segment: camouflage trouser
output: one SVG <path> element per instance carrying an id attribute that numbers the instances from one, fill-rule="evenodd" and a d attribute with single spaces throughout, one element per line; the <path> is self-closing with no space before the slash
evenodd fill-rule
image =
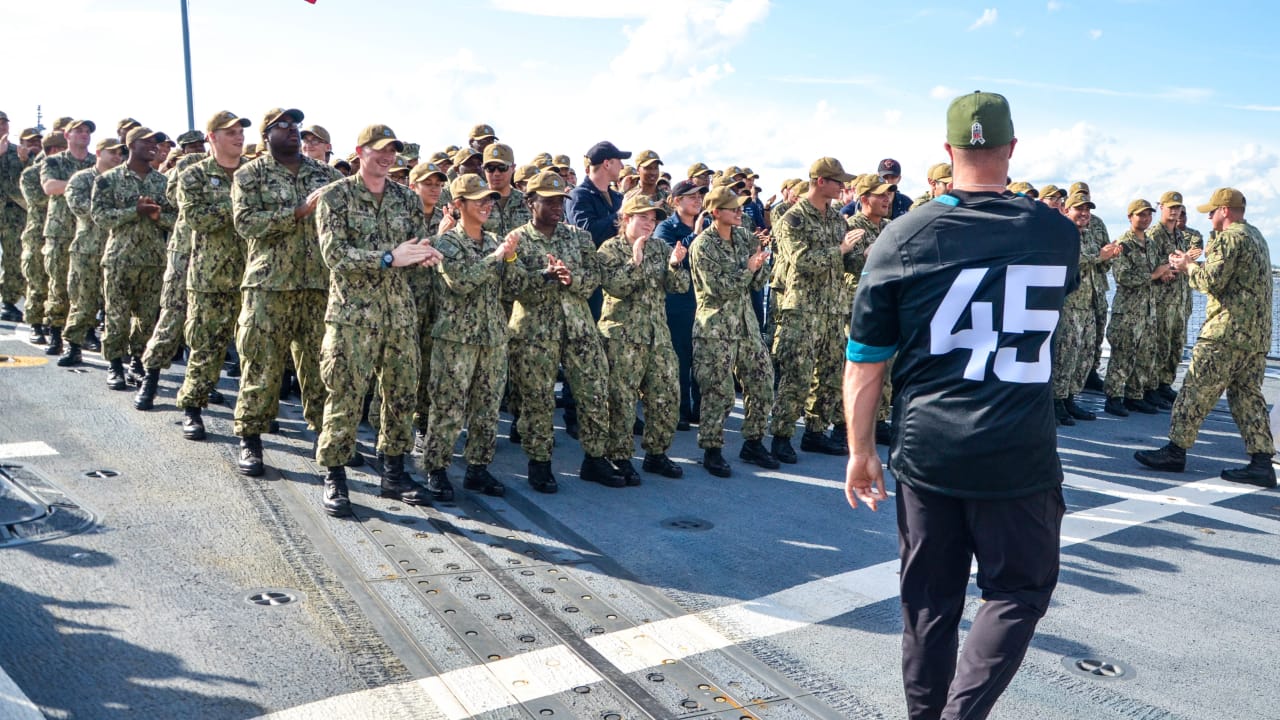
<path id="1" fill-rule="evenodd" d="M 1189 301 L 1184 301 L 1184 297 L 1189 296 L 1190 290 L 1184 281 L 1178 291 L 1171 296 L 1167 305 L 1160 307 L 1163 344 L 1157 351 L 1156 384 L 1172 384 L 1176 378 L 1177 369 L 1182 360 L 1184 350 L 1186 343 L 1186 333 L 1190 310 Z"/>
<path id="2" fill-rule="evenodd" d="M 24 231 L 21 240 L 21 270 L 26 282 L 25 322 L 31 326 L 44 324 L 44 311 L 47 298 L 48 277 L 44 267 L 42 251 L 44 240 L 41 229 L 29 227 Z"/>
<path id="3" fill-rule="evenodd" d="M 1213 340 L 1200 339 L 1193 348 L 1192 358 L 1181 389 L 1172 408 L 1169 440 L 1182 448 L 1190 448 L 1194 444 L 1203 421 L 1225 391 L 1232 416 L 1244 440 L 1246 452 L 1274 454 L 1275 450 L 1266 404 L 1261 391 L 1266 365 L 1264 353 L 1228 346 Z"/>
<path id="4" fill-rule="evenodd" d="M 1142 399 L 1150 366 L 1151 341 L 1155 334 L 1146 316 L 1113 316 L 1105 333 L 1110 346 L 1110 355 L 1105 382 L 1105 393 L 1107 397 L 1123 397 L 1129 399 Z"/>
<path id="5" fill-rule="evenodd" d="M 323 318 L 327 299 L 327 291 L 315 289 L 276 291 L 248 288 L 243 290 L 236 342 L 241 361 L 240 389 L 235 412 L 234 432 L 239 436 L 264 434 L 278 412 L 280 385 L 287 355 L 291 355 L 296 368 L 302 397 L 303 413 L 310 429 L 317 432 L 322 424 L 326 392 L 319 373 L 319 353 L 324 330 Z"/>
<path id="6" fill-rule="evenodd" d="M 642 446 L 647 453 L 665 454 L 672 442 L 678 420 L 678 361 L 669 341 L 649 346 L 604 338 L 603 343 L 609 367 L 608 388 L 609 421 L 604 456 L 611 460 L 629 459 L 634 451 L 633 429 L 636 417 L 635 410 L 637 400 L 643 401 L 645 422 Z"/>
<path id="7" fill-rule="evenodd" d="M 155 329 L 148 342 L 142 360 L 143 366 L 147 369 L 167 368 L 184 342 L 184 332 L 187 310 L 186 277 L 190 252 L 169 252 L 164 274 L 160 303 L 160 313 Z"/>
<path id="8" fill-rule="evenodd" d="M 434 316 L 420 313 L 417 331 L 420 365 L 420 369 L 417 387 L 417 400 L 415 408 L 415 424 L 418 429 L 425 431 L 429 423 L 431 402 L 430 383 L 430 375 L 433 340 L 431 333 L 435 320 Z"/>
<path id="9" fill-rule="evenodd" d="M 14 304 L 22 297 L 25 287 L 25 279 L 23 275 L 21 262 L 22 246 L 21 239 L 22 228 L 25 223 L 25 212 L 15 206 L 9 205 L 7 200 L 0 198 L 0 300 Z"/>
<path id="10" fill-rule="evenodd" d="M 773 361 L 778 370 L 778 380 L 770 425 L 770 434 L 779 437 L 791 437 L 795 430 L 794 424 L 803 411 L 807 427 L 815 431 L 824 430 L 840 407 L 844 351 L 841 330 L 843 319 L 826 313 L 817 313 L 803 310 L 779 309 L 773 351 Z"/>
<path id="11" fill-rule="evenodd" d="M 1102 343 L 1106 336 L 1109 314 L 1109 309 L 1105 291 L 1095 291 L 1092 303 L 1094 318 L 1094 336 L 1092 342 L 1092 354 L 1089 360 L 1090 370 L 1096 370 L 1100 367 Z"/>
<path id="12" fill-rule="evenodd" d="M 91 254 L 72 252 L 69 259 L 67 279 L 69 307 L 63 335 L 65 341 L 79 345 L 83 344 L 88 331 L 96 325 L 96 314 L 103 307 L 101 254 Z"/>
<path id="13" fill-rule="evenodd" d="M 139 356 L 155 324 L 159 308 L 160 279 L 161 268 L 153 266 L 122 266 L 117 263 L 105 265 L 103 269 L 104 333 L 102 340 L 102 356 L 108 360 L 122 358 L 126 355 Z"/>
<path id="14" fill-rule="evenodd" d="M 426 442 L 422 461 L 424 469 L 429 471 L 447 467 L 450 463 L 454 443 L 465 425 L 468 435 L 464 455 L 467 465 L 487 465 L 492 461 L 496 447 L 496 429 L 501 398 L 507 375 L 507 345 L 489 346 L 468 345 L 436 338 L 432 347 L 431 372 L 431 393 L 432 397 Z"/>
<path id="15" fill-rule="evenodd" d="M 719 448 L 724 446 L 724 420 L 735 405 L 734 376 L 743 389 L 744 420 L 741 433 L 744 440 L 757 440 L 764 436 L 768 413 L 773 403 L 773 367 L 760 335 L 749 328 L 746 337 L 732 340 L 695 337 L 693 352 L 693 374 L 702 392 L 702 407 L 697 444 L 702 448 Z"/>
<path id="16" fill-rule="evenodd" d="M 204 292 L 188 291 L 185 330 L 185 338 L 190 350 L 184 380 L 176 398 L 176 405 L 181 408 L 203 408 L 207 406 L 209 394 L 217 384 L 229 343 L 234 339 L 236 318 L 240 309 L 241 295 L 237 292 Z"/>
<path id="17" fill-rule="evenodd" d="M 316 454 L 317 463 L 325 467 L 340 467 L 355 453 L 357 431 L 370 372 L 374 373 L 381 402 L 377 450 L 389 456 L 403 455 L 413 448 L 413 417 L 419 373 L 419 357 L 414 328 L 388 328 L 327 323 L 321 349 L 320 372 L 328 393 Z"/>
<path id="18" fill-rule="evenodd" d="M 1064 400 L 1080 392 L 1092 367 L 1092 347 L 1095 337 L 1095 317 L 1091 308 L 1064 308 L 1060 315 L 1059 321 L 1053 340 L 1052 376 L 1054 399 Z"/>
<path id="19" fill-rule="evenodd" d="M 580 420 L 580 443 L 586 455 L 601 456 L 605 454 L 609 418 L 608 407 L 608 380 L 609 366 L 599 336 L 593 336 L 570 342 L 554 341 L 534 342 L 510 340 L 511 394 L 520 398 L 519 430 L 522 437 L 522 446 L 529 460 L 543 462 L 551 460 L 554 433 L 555 385 L 559 366 L 563 363 L 567 380 L 579 402 Z"/>
<path id="20" fill-rule="evenodd" d="M 70 256 L 69 248 L 72 238 L 46 238 L 42 253 L 45 272 L 48 279 L 44 316 L 46 325 L 61 329 L 66 323 L 69 309 L 68 280 Z"/>

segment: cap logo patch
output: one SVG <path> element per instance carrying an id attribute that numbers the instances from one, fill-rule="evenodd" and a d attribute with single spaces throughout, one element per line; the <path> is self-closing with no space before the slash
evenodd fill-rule
<path id="1" fill-rule="evenodd" d="M 978 145 L 982 145 L 986 143 L 983 133 L 983 125 L 979 122 L 974 122 L 971 127 L 971 144 Z"/>
<path id="2" fill-rule="evenodd" d="M 392 133 L 391 133 L 390 129 L 386 128 L 384 128 L 382 132 L 383 136 L 386 137 L 390 137 Z"/>
<path id="3" fill-rule="evenodd" d="M 212 178 L 211 179 L 211 184 L 215 187 L 221 186 L 220 185 L 220 179 L 216 177 Z"/>

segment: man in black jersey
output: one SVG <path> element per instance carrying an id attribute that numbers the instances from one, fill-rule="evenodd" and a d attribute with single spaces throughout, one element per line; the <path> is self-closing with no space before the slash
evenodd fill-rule
<path id="1" fill-rule="evenodd" d="M 902 668 L 910 719 L 984 719 L 1018 668 L 1057 582 L 1063 503 L 1050 378 L 1052 337 L 1066 295 L 1078 285 L 1079 232 L 1056 209 L 1005 190 L 1009 159 L 1016 144 L 1008 102 L 1000 95 L 978 92 L 955 99 L 948 110 L 946 149 L 953 162 L 954 189 L 889 224 L 872 248 L 854 302 L 846 354 L 844 402 L 851 454 L 845 492 L 851 507 L 865 502 L 873 511 L 886 498 L 881 462 L 875 450 L 874 423 L 887 359 L 895 353 L 893 424 L 898 430 L 892 446 L 890 467 L 896 479 L 904 627 Z M 957 662 L 958 631 L 973 557 L 983 600 Z"/>

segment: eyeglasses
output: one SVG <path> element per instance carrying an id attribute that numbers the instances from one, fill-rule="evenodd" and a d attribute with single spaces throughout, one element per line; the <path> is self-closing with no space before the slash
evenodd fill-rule
<path id="1" fill-rule="evenodd" d="M 279 120 L 270 125 L 268 129 L 297 129 L 300 123 L 286 120 Z"/>
<path id="2" fill-rule="evenodd" d="M 503 164 L 492 164 L 484 166 L 484 171 L 490 173 L 504 173 L 510 170 L 511 166 Z"/>

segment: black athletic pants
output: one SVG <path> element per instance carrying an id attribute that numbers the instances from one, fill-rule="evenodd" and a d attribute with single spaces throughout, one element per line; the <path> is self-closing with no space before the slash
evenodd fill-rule
<path id="1" fill-rule="evenodd" d="M 896 506 L 900 540 L 902 609 L 904 622 L 902 667 L 909 719 L 914 720 L 976 720 L 985 719 L 1019 667 L 1040 618 L 1045 614 L 1058 579 L 1060 530 L 1064 507 L 1060 486 L 1011 500 L 968 500 L 916 489 L 899 481 Z M 957 663 L 958 631 L 964 608 L 972 558 L 978 558 L 977 584 L 985 601 L 978 610 Z"/>

